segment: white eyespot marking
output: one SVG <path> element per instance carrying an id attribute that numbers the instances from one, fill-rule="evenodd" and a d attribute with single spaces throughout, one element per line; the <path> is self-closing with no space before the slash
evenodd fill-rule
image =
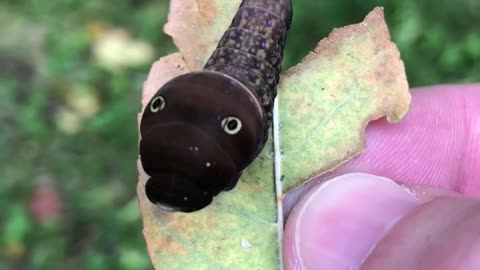
<path id="1" fill-rule="evenodd" d="M 205 166 L 208 167 L 212 166 L 211 165 L 211 163 L 210 162 L 206 162 Z"/>
<path id="2" fill-rule="evenodd" d="M 222 120 L 221 125 L 223 129 L 226 133 L 230 135 L 234 135 L 238 133 L 241 130 L 242 126 L 242 122 L 238 118 L 231 116 L 227 116 L 229 117 L 226 117 Z"/>
<path id="3" fill-rule="evenodd" d="M 154 113 L 164 109 L 165 105 L 166 105 L 165 98 L 162 96 L 158 96 L 152 100 L 150 107 L 151 112 L 153 112 Z"/>
<path id="4" fill-rule="evenodd" d="M 187 201 L 188 199 L 188 197 L 184 197 L 184 201 Z"/>

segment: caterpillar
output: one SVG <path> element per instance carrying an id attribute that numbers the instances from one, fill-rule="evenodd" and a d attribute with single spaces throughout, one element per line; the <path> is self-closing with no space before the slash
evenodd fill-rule
<path id="1" fill-rule="evenodd" d="M 280 72 L 287 33 L 292 22 L 292 0 L 243 0 L 224 34 L 202 70 L 181 75 L 169 81 L 157 91 L 146 106 L 140 124 L 140 132 L 141 138 L 139 146 L 140 158 L 144 171 L 150 176 L 145 186 L 145 193 L 150 202 L 168 211 L 194 212 L 208 206 L 216 195 L 223 191 L 229 191 L 235 187 L 242 172 L 259 154 L 265 145 L 272 122 L 273 103 Z"/>

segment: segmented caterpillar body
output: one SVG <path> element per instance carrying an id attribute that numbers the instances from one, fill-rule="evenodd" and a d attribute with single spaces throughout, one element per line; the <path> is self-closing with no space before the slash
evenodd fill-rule
<path id="1" fill-rule="evenodd" d="M 140 131 L 141 135 L 140 154 L 144 170 L 150 177 L 145 187 L 146 194 L 149 200 L 165 209 L 176 211 L 191 212 L 201 209 L 208 205 L 219 192 L 232 189 L 236 184 L 242 172 L 258 155 L 265 145 L 272 120 L 273 101 L 276 95 L 287 32 L 292 22 L 292 7 L 291 0 L 243 0 L 232 21 L 202 71 L 188 73 L 173 79 L 160 88 L 147 105 L 141 120 Z"/>

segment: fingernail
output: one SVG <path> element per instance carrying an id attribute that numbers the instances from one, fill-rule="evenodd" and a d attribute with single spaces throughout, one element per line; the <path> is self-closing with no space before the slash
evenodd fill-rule
<path id="1" fill-rule="evenodd" d="M 293 255 L 293 260 L 286 259 L 286 268 L 293 266 L 297 269 L 307 270 L 312 269 L 336 269 L 357 269 L 383 235 L 402 217 L 422 203 L 405 189 L 387 178 L 364 174 L 349 174 L 335 178 L 312 190 L 300 200 L 289 218 L 285 232 L 287 254 L 289 247 Z"/>

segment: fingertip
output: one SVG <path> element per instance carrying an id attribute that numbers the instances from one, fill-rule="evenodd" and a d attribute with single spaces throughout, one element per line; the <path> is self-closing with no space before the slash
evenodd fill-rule
<path id="1" fill-rule="evenodd" d="M 455 269 L 469 270 L 480 269 L 480 260 L 477 254 L 480 252 L 480 240 L 478 230 L 480 226 L 480 202 L 474 199 L 456 196 L 441 196 L 427 202 L 413 210 L 394 226 L 384 238 L 377 244 L 363 264 L 361 269 L 377 270 L 386 269 L 436 269 L 440 270 Z"/>
<path id="2" fill-rule="evenodd" d="M 348 174 L 336 178 L 314 188 L 305 195 L 297 204 L 288 219 L 285 229 L 283 248 L 283 253 L 286 269 L 350 269 L 360 264 L 372 247 L 399 218 L 421 203 L 421 202 L 403 188 L 386 178 L 363 174 Z"/>

